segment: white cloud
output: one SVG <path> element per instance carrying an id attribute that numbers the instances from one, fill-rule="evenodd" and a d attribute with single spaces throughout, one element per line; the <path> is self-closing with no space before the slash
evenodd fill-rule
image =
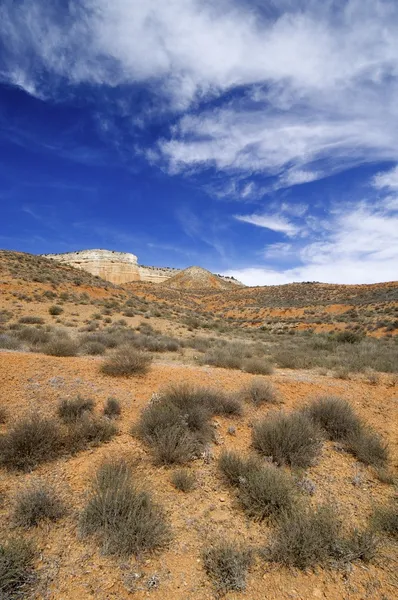
<path id="1" fill-rule="evenodd" d="M 246 3 L 240 5 L 234 0 L 205 1 L 201 0 L 85 0 L 72 5 L 68 17 L 43 0 L 24 0 L 23 10 L 12 0 L 4 0 L 0 9 L 0 33 L 7 49 L 2 77 L 26 88 L 28 93 L 43 94 L 43 67 L 56 81 L 60 76 L 74 83 L 117 84 L 143 82 L 150 85 L 154 94 L 168 99 L 173 109 L 184 111 L 205 95 L 216 97 L 235 89 L 247 87 L 246 97 L 234 100 L 230 97 L 217 109 L 183 116 L 169 137 L 160 142 L 159 149 L 171 172 L 214 166 L 220 170 L 260 171 L 281 177 L 280 186 L 297 185 L 365 161 L 398 160 L 398 5 L 395 0 L 356 0 L 317 2 L 310 0 Z"/>
<path id="2" fill-rule="evenodd" d="M 302 239 L 288 245 L 280 244 L 271 245 L 266 250 L 265 258 L 278 258 L 278 253 L 290 252 L 295 253 L 299 264 L 293 268 L 279 269 L 267 265 L 229 270 L 225 274 L 232 275 L 248 285 L 267 285 L 285 283 L 296 281 L 317 281 L 333 283 L 372 283 L 398 279 L 398 211 L 383 205 L 376 207 L 369 202 L 361 202 L 351 206 L 335 210 L 325 228 L 318 231 L 318 237 L 302 245 Z"/>
<path id="3" fill-rule="evenodd" d="M 295 236 L 300 230 L 299 228 L 281 215 L 263 214 L 261 215 L 253 214 L 251 215 L 235 215 L 235 219 L 239 221 L 255 225 L 256 226 L 268 229 L 285 234 L 289 236 Z"/>
<path id="4" fill-rule="evenodd" d="M 269 259 L 275 259 L 282 260 L 292 256 L 295 251 L 292 244 L 279 242 L 272 244 L 266 246 L 263 252 L 264 258 Z"/>
<path id="5" fill-rule="evenodd" d="M 398 191 L 398 165 L 396 167 L 390 170 L 385 172 L 381 172 L 375 175 L 372 182 L 374 187 L 380 189 L 387 189 L 393 191 Z"/>

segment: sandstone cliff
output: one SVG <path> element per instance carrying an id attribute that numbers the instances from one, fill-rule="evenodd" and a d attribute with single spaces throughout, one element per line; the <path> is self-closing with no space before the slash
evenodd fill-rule
<path id="1" fill-rule="evenodd" d="M 44 257 L 82 269 L 92 274 L 100 277 L 115 284 L 121 284 L 140 280 L 140 276 L 136 256 L 132 254 L 99 249 L 93 249 L 61 254 L 49 254 Z"/>
<path id="2" fill-rule="evenodd" d="M 158 267 L 139 265 L 138 269 L 139 269 L 140 280 L 142 281 L 156 283 L 160 283 L 167 280 L 181 271 L 178 269 L 166 267 Z"/>

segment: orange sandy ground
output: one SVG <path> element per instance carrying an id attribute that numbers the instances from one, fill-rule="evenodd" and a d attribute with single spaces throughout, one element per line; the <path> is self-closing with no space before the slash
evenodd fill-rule
<path id="1" fill-rule="evenodd" d="M 58 399 L 79 394 L 95 398 L 98 411 L 110 394 L 121 401 L 120 435 L 106 445 L 41 466 L 30 474 L 0 472 L 0 491 L 4 498 L 0 511 L 2 539 L 14 534 L 32 538 L 39 550 L 37 565 L 39 580 L 37 598 L 72 600 L 144 599 L 201 600 L 217 597 L 202 567 L 200 557 L 201 549 L 221 537 L 259 547 L 272 537 L 272 528 L 247 519 L 237 504 L 233 490 L 224 485 L 217 472 L 216 461 L 196 460 L 190 467 L 197 477 L 198 486 L 192 493 L 184 494 L 174 489 L 170 482 L 171 469 L 154 467 L 147 449 L 128 432 L 153 393 L 164 385 L 184 381 L 236 390 L 252 378 L 249 374 L 221 369 L 155 363 L 147 376 L 136 378 L 111 378 L 98 373 L 99 359 L 86 357 L 59 358 L 34 354 L 0 352 L 0 383 L 1 401 L 6 407 L 12 420 L 37 409 L 46 414 L 54 414 Z M 79 511 L 84 504 L 90 480 L 96 468 L 105 457 L 126 456 L 138 462 L 135 468 L 137 478 L 165 508 L 173 530 L 173 539 L 168 549 L 158 554 L 129 560 L 122 560 L 102 555 L 92 539 L 80 540 L 77 523 Z M 383 539 L 376 560 L 370 565 L 357 563 L 342 570 L 322 570 L 303 572 L 258 561 L 249 573 L 246 593 L 228 593 L 226 599 L 272 600 L 326 598 L 332 600 L 371 599 L 392 600 L 398 596 L 397 547 L 391 540 Z M 280 370 L 268 378 L 276 385 L 286 411 L 302 406 L 307 399 L 319 394 L 335 394 L 350 400 L 358 413 L 390 442 L 392 468 L 396 470 L 398 455 L 397 417 L 398 407 L 397 388 L 388 385 L 387 375 L 374 387 L 361 380 L 343 381 L 306 372 Z M 372 470 L 360 464 L 351 456 L 326 443 L 319 463 L 306 474 L 315 484 L 317 492 L 307 502 L 333 502 L 347 527 L 364 525 L 374 503 L 386 503 L 394 494 L 394 486 L 380 483 Z M 44 524 L 31 531 L 10 530 L 13 498 L 16 492 L 38 476 L 56 487 L 69 508 L 68 515 L 56 524 Z M 217 418 L 219 441 L 212 449 L 215 459 L 223 448 L 232 448 L 247 452 L 250 445 L 250 422 L 274 409 L 246 407 L 244 416 L 230 419 Z M 160 582 L 157 588 L 148 589 L 148 579 L 155 574 Z M 236 429 L 236 436 L 229 435 L 227 431 L 232 424 Z"/>

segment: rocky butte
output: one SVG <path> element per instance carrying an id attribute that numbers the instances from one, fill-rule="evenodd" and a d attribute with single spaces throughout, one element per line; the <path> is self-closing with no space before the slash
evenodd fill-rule
<path id="1" fill-rule="evenodd" d="M 118 285 L 135 281 L 141 281 L 155 283 L 161 283 L 173 278 L 177 275 L 183 272 L 179 269 L 164 267 L 144 266 L 138 264 L 138 260 L 136 255 L 128 253 L 102 249 L 92 249 L 73 252 L 56 254 L 47 254 L 42 256 L 84 270 L 103 279 Z M 237 280 L 227 277 L 219 276 L 223 280 L 233 284 L 242 285 Z"/>

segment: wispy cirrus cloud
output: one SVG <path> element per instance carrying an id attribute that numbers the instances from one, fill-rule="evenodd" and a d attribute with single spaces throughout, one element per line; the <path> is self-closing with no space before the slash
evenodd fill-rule
<path id="1" fill-rule="evenodd" d="M 253 214 L 251 215 L 235 215 L 235 219 L 242 222 L 250 224 L 277 232 L 285 234 L 290 237 L 297 235 L 301 231 L 299 227 L 281 215 L 273 214 Z"/>

